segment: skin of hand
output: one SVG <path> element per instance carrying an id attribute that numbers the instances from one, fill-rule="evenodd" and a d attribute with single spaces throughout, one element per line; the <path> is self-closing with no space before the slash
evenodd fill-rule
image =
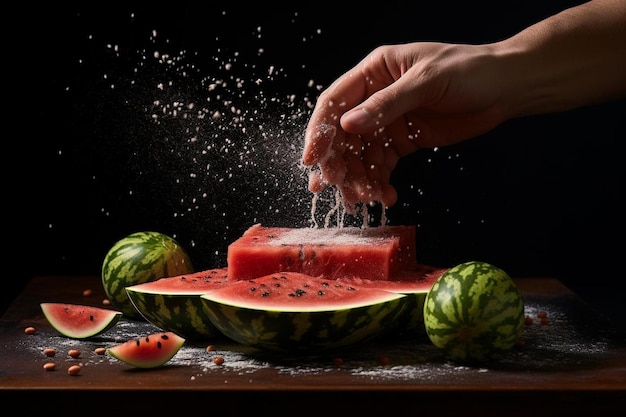
<path id="1" fill-rule="evenodd" d="M 378 47 L 320 94 L 306 129 L 302 165 L 315 168 L 309 172 L 309 189 L 316 194 L 332 184 L 339 189 L 346 204 L 378 201 L 389 207 L 397 201 L 395 189 L 389 183 L 390 176 L 400 158 L 421 148 L 451 145 L 483 134 L 510 118 L 567 109 L 626 95 L 626 3 L 622 0 L 595 0 L 565 11 L 536 24 L 508 39 L 490 44 L 474 45 L 422 42 Z"/>

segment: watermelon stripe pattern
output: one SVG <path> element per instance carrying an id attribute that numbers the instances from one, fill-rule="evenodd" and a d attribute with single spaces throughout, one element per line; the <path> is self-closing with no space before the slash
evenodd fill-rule
<path id="1" fill-rule="evenodd" d="M 485 361 L 494 359 L 513 347 L 521 335 L 524 323 L 524 302 L 514 282 L 503 270 L 483 262 L 468 262 L 447 270 L 433 286 L 427 295 L 424 306 L 424 318 L 426 331 L 432 343 L 447 353 L 450 358 L 460 361 Z"/>
<path id="2" fill-rule="evenodd" d="M 215 327 L 226 336 L 241 344 L 265 350 L 288 353 L 316 353 L 343 348 L 373 339 L 394 328 L 395 323 L 407 308 L 406 295 L 370 288 L 361 288 L 341 284 L 336 281 L 292 272 L 283 272 L 233 284 L 201 296 L 206 314 Z"/>
<path id="3" fill-rule="evenodd" d="M 141 318 L 141 316 L 133 306 L 127 295 L 125 287 L 156 280 L 165 277 L 169 277 L 193 272 L 193 266 L 185 250 L 172 238 L 161 233 L 148 231 L 134 233 L 116 242 L 105 257 L 102 269 L 102 280 L 105 291 L 112 304 L 126 316 L 133 318 Z"/>
<path id="4" fill-rule="evenodd" d="M 407 307 L 401 298 L 405 297 L 399 294 L 398 298 L 368 306 L 327 311 L 300 312 L 264 311 L 232 306 L 202 297 L 205 301 L 205 311 L 213 324 L 224 334 L 241 344 L 261 349 L 286 353 L 315 353 L 343 348 L 373 339 L 394 326 L 395 321 Z"/>
<path id="5" fill-rule="evenodd" d="M 204 313 L 203 303 L 200 296 L 215 289 L 229 284 L 226 268 L 218 268 L 161 279 L 142 284 L 126 287 L 126 291 L 136 310 L 149 322 L 163 330 L 173 332 L 188 340 L 210 340 L 225 337 L 212 324 L 208 317 Z"/>

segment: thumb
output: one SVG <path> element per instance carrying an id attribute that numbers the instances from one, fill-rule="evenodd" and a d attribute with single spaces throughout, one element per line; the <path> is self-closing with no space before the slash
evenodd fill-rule
<path id="1" fill-rule="evenodd" d="M 376 92 L 359 105 L 342 115 L 340 122 L 342 128 L 347 132 L 355 134 L 362 134 L 369 133 L 386 126 L 390 124 L 401 116 L 417 108 L 419 101 L 419 93 L 414 86 L 410 85 L 407 77 L 401 77 L 387 87 Z"/>

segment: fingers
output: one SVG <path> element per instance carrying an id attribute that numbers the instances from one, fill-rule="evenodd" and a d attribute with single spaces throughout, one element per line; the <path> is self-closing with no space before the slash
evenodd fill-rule
<path id="1" fill-rule="evenodd" d="M 311 166 L 319 163 L 321 159 L 328 156 L 332 143 L 340 129 L 339 122 L 343 113 L 354 107 L 365 98 L 365 82 L 356 67 L 337 80 L 319 96 L 305 131 L 305 142 L 302 157 L 302 163 L 306 166 Z"/>
<path id="2" fill-rule="evenodd" d="M 383 54 L 379 59 L 373 59 L 370 71 L 372 75 L 368 96 L 363 98 L 362 102 L 355 107 L 347 111 L 341 116 L 340 125 L 344 130 L 356 134 L 363 134 L 373 132 L 390 125 L 404 115 L 419 108 L 423 99 L 423 86 L 415 80 L 414 75 L 406 76 L 391 62 L 393 58 Z"/>
<path id="3" fill-rule="evenodd" d="M 302 164 L 306 166 L 311 166 L 316 164 L 325 157 L 328 157 L 328 152 L 331 148 L 331 145 L 336 135 L 336 126 L 325 123 L 310 123 L 305 132 L 305 144 L 302 156 Z"/>
<path id="4" fill-rule="evenodd" d="M 396 70 L 386 70 L 384 63 L 384 54 L 373 54 L 339 79 L 320 95 L 305 131 L 305 144 L 302 156 L 302 164 L 306 166 L 318 166 L 309 175 L 309 189 L 313 192 L 320 192 L 329 186 L 336 186 L 340 191 L 345 202 L 350 205 L 361 202 L 368 203 L 378 201 L 390 206 L 397 201 L 396 190 L 389 184 L 390 176 L 400 156 L 417 149 L 410 141 L 407 127 L 398 126 L 386 131 L 389 125 L 408 109 L 408 105 L 402 101 L 398 104 L 393 96 L 402 93 L 394 80 L 399 76 Z M 390 142 L 389 137 L 395 138 Z"/>

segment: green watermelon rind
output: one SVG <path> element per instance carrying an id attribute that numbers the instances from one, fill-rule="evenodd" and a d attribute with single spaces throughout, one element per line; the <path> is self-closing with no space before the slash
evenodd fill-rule
<path id="1" fill-rule="evenodd" d="M 138 368 L 155 368 L 163 365 L 170 361 L 182 347 L 186 340 L 172 332 L 157 332 L 141 338 L 133 339 L 117 345 L 107 348 L 106 352 L 114 358 L 131 366 Z M 152 343 L 156 339 L 161 339 L 165 336 L 169 340 L 170 338 L 172 343 L 167 346 L 168 350 L 161 344 L 157 343 L 156 349 L 161 350 L 161 354 L 151 360 L 141 357 L 143 347 L 141 344 L 152 339 Z"/>
<path id="2" fill-rule="evenodd" d="M 40 307 L 46 319 L 53 328 L 62 335 L 74 339 L 85 339 L 99 335 L 109 330 L 119 322 L 123 315 L 120 311 L 76 304 L 60 303 L 40 303 Z M 100 318 L 94 326 L 93 314 L 86 317 L 81 323 L 92 323 L 92 326 L 83 330 L 82 332 L 78 332 L 71 324 L 68 318 L 60 314 L 55 314 L 58 308 L 64 311 L 70 309 L 77 313 L 87 311 L 98 314 Z"/>
<path id="3" fill-rule="evenodd" d="M 450 359 L 460 362 L 483 362 L 497 359 L 512 348 L 520 338 L 524 325 L 524 301 L 515 283 L 505 271 L 485 262 L 470 261 L 456 266 L 446 271 L 434 284 L 426 296 L 423 315 L 426 332 L 432 343 L 446 353 Z M 460 334 L 459 329 L 471 329 L 471 337 L 464 338 Z"/>
<path id="4" fill-rule="evenodd" d="M 371 289 L 368 302 L 358 302 L 353 299 L 346 299 L 343 305 L 336 304 L 324 307 L 321 303 L 311 307 L 286 306 L 282 311 L 275 306 L 264 306 L 258 301 L 243 300 L 237 303 L 224 299 L 219 289 L 201 296 L 206 314 L 217 329 L 226 336 L 238 343 L 263 350 L 286 353 L 315 353 L 351 347 L 356 344 L 374 339 L 389 331 L 407 307 L 406 295 L 387 291 Z"/>
<path id="5" fill-rule="evenodd" d="M 142 316 L 145 320 L 165 331 L 171 331 L 189 340 L 206 340 L 223 338 L 224 336 L 212 323 L 206 314 L 200 296 L 212 290 L 210 284 L 205 287 L 199 286 L 192 290 L 167 290 L 167 282 L 172 280 L 192 276 L 184 275 L 174 277 L 164 278 L 147 283 L 126 287 L 127 294 L 134 307 Z M 217 275 L 225 276 L 227 268 L 220 268 L 193 273 L 195 277 L 205 275 L 209 277 Z M 163 283 L 163 287 L 154 286 L 159 283 Z"/>
<path id="6" fill-rule="evenodd" d="M 104 290 L 111 303 L 126 316 L 130 318 L 143 318 L 131 302 L 125 289 L 126 287 L 156 280 L 165 277 L 169 277 L 193 272 L 193 266 L 187 253 L 184 249 L 175 239 L 160 232 L 144 231 L 133 233 L 119 240 L 110 248 L 103 261 L 101 274 Z"/>

